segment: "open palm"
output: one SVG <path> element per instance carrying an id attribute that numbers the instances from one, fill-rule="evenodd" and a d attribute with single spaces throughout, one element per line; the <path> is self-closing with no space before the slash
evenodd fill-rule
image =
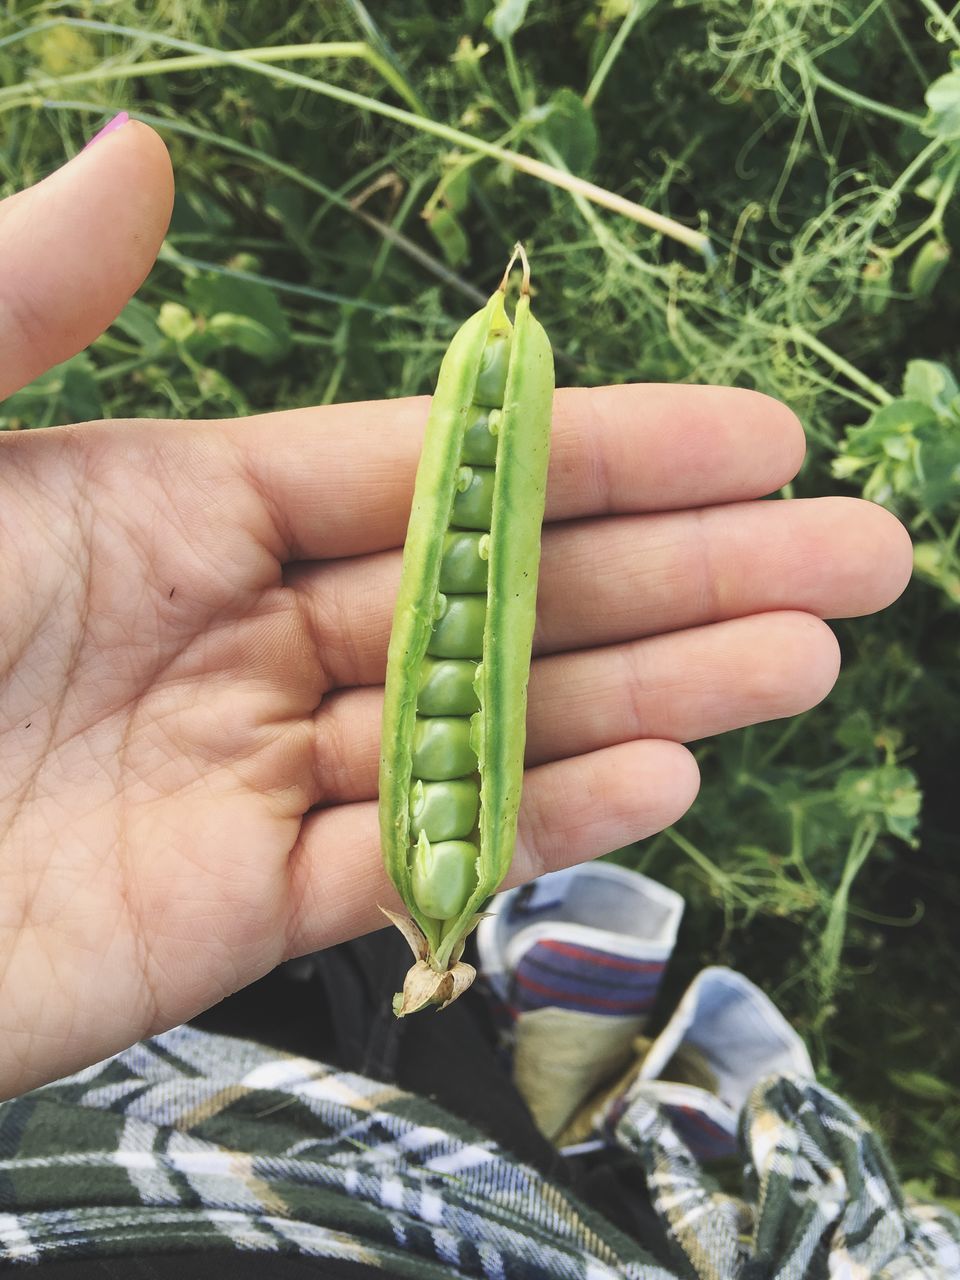
<path id="1" fill-rule="evenodd" d="M 377 927 L 377 903 L 397 906 L 379 859 L 376 813 L 379 714 L 393 595 L 427 401 L 422 399 L 275 414 L 240 422 L 88 424 L 0 440 L 0 1096 L 49 1080 L 187 1018 L 286 959 Z M 837 675 L 837 645 L 822 618 L 867 613 L 892 601 L 908 580 L 911 549 L 902 528 L 880 508 L 845 499 L 785 503 L 757 501 L 791 479 L 802 459 L 802 432 L 789 410 L 753 393 L 709 388 L 627 387 L 557 393 L 528 734 L 528 775 L 512 882 L 607 851 L 676 820 L 696 795 L 697 768 L 682 742 L 806 709 L 826 694 Z M 0 395 L 86 344 L 110 321 L 149 268 L 170 211 L 170 169 L 160 140 L 142 125 L 127 125 L 50 179 L 0 207 L 1 312 L 9 335 L 0 353 Z M 99 234 L 109 208 L 111 236 Z"/>

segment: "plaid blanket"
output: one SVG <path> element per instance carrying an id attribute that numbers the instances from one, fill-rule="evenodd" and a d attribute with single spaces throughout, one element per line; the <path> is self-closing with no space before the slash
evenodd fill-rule
<path id="1" fill-rule="evenodd" d="M 588 1207 L 434 1104 L 385 1084 L 257 1045 L 184 1026 L 144 1042 L 84 1071 L 0 1105 L 0 1264 L 6 1267 L 62 1258 L 166 1251 L 231 1250 L 357 1260 L 401 1277 L 464 1276 L 729 1280 L 746 1277 L 944 1280 L 960 1275 L 960 1221 L 942 1209 L 907 1203 L 877 1137 L 845 1103 L 810 1081 L 780 1077 L 757 1088 L 742 1119 L 745 1172 L 741 1196 L 722 1194 L 700 1168 L 655 1105 L 639 1094 L 608 1120 L 607 1137 L 641 1161 L 664 1232 L 664 1266 Z"/>

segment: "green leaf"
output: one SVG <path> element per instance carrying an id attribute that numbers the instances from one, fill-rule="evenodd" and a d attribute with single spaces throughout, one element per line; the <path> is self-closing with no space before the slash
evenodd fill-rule
<path id="1" fill-rule="evenodd" d="M 45 372 L 29 384 L 0 403 L 0 428 L 5 430 L 47 426 L 98 419 L 103 413 L 99 385 L 94 375 L 94 367 L 88 355 L 81 353 Z"/>
<path id="2" fill-rule="evenodd" d="M 242 393 L 230 380 L 218 370 L 208 367 L 200 367 L 195 372 L 196 384 L 205 401 L 218 402 L 226 405 L 237 413 L 247 412 Z"/>
<path id="3" fill-rule="evenodd" d="M 874 816 L 881 819 L 889 832 L 908 843 L 913 843 L 921 809 L 922 797 L 916 777 L 912 771 L 889 763 L 872 769 L 849 769 L 841 774 L 835 786 L 835 794 L 844 811 L 854 817 Z"/>
<path id="4" fill-rule="evenodd" d="M 942 188 L 942 179 L 938 173 L 934 172 L 927 177 L 916 186 L 915 193 L 918 197 L 931 203 L 935 202 Z"/>
<path id="5" fill-rule="evenodd" d="M 954 70 L 934 81 L 927 89 L 925 99 L 929 114 L 924 124 L 924 132 L 931 136 L 946 139 L 960 138 L 960 71 Z"/>
<path id="6" fill-rule="evenodd" d="M 265 194 L 264 209 L 282 228 L 285 235 L 307 255 L 311 252 L 308 229 L 308 212 L 305 192 L 299 187 L 278 185 L 269 187 Z"/>
<path id="7" fill-rule="evenodd" d="M 835 733 L 835 739 L 841 746 L 863 753 L 867 753 L 875 748 L 877 732 L 869 712 L 864 708 L 857 708 L 841 721 Z"/>
<path id="8" fill-rule="evenodd" d="M 864 429 L 877 439 L 896 433 L 914 432 L 926 425 L 934 423 L 935 418 L 929 405 L 922 401 L 904 397 L 882 406 L 873 413 L 870 423 Z"/>
<path id="9" fill-rule="evenodd" d="M 179 303 L 167 301 L 161 305 L 157 323 L 160 330 L 167 338 L 179 343 L 186 342 L 196 331 L 196 323 L 189 309 Z"/>
<path id="10" fill-rule="evenodd" d="M 888 435 L 881 441 L 881 448 L 886 456 L 897 461 L 907 462 L 914 456 L 915 443 L 911 437 L 906 434 L 902 435 Z"/>
<path id="11" fill-rule="evenodd" d="M 889 1071 L 889 1077 L 894 1085 L 909 1095 L 928 1101 L 943 1103 L 953 1102 L 960 1096 L 960 1092 L 953 1086 L 930 1073 L 920 1070 L 912 1071 Z"/>
<path id="12" fill-rule="evenodd" d="M 274 292 L 264 284 L 227 275 L 209 274 L 189 279 L 186 284 L 186 291 L 198 314 L 210 318 L 225 313 L 235 317 L 246 316 L 273 335 L 275 349 L 268 359 L 273 359 L 287 352 L 292 344 L 288 322 Z"/>
<path id="13" fill-rule="evenodd" d="M 879 316 L 885 311 L 890 300 L 891 292 L 892 264 L 888 258 L 873 258 L 866 263 L 861 272 L 859 293 L 862 307 L 866 315 Z"/>
<path id="14" fill-rule="evenodd" d="M 908 362 L 903 384 L 904 396 L 930 406 L 939 416 L 948 413 L 960 390 L 949 368 L 941 363 L 917 359 Z"/>
<path id="15" fill-rule="evenodd" d="M 94 375 L 93 366 L 89 359 L 81 356 L 66 362 L 64 366 L 64 377 L 61 401 L 63 422 L 78 422 L 98 418 L 102 411 L 99 385 Z"/>
<path id="16" fill-rule="evenodd" d="M 949 601 L 955 606 L 960 607 L 960 574 L 945 545 L 939 542 L 925 541 L 914 544 L 914 571 L 917 576 L 942 591 Z"/>
<path id="17" fill-rule="evenodd" d="M 937 417 L 931 406 L 919 399 L 900 398 L 882 406 L 874 412 L 864 425 L 847 428 L 840 450 L 843 455 L 878 460 L 898 451 L 891 443 L 897 437 L 911 437 L 924 427 L 937 424 Z"/>
<path id="18" fill-rule="evenodd" d="M 909 287 L 915 299 L 922 299 L 928 297 L 934 289 L 951 257 L 950 247 L 941 240 L 935 238 L 925 242 L 918 251 L 911 265 L 908 278 Z"/>
<path id="19" fill-rule="evenodd" d="M 253 356 L 269 362 L 274 361 L 284 354 L 286 346 L 271 329 L 252 317 L 225 312 L 221 312 L 211 317 L 207 324 L 207 332 L 216 336 L 223 344 L 235 347 Z"/>
<path id="20" fill-rule="evenodd" d="M 921 442 L 919 457 L 919 470 L 922 480 L 917 496 L 921 506 L 933 514 L 949 515 L 960 499 L 960 429 L 940 426 Z"/>
<path id="21" fill-rule="evenodd" d="M 469 241 L 466 233 L 453 211 L 447 208 L 441 207 L 435 209 L 427 220 L 428 229 L 439 245 L 448 264 L 455 267 L 465 262 L 469 256 Z"/>
<path id="22" fill-rule="evenodd" d="M 837 479 L 848 479 L 853 475 L 870 467 L 873 460 L 869 457 L 860 456 L 844 453 L 833 459 L 830 468 L 832 476 Z"/>
<path id="23" fill-rule="evenodd" d="M 163 348 L 164 337 L 158 326 L 157 317 L 152 308 L 136 298 L 132 298 L 126 305 L 112 325 L 130 339 L 147 355 L 154 354 Z"/>
<path id="24" fill-rule="evenodd" d="M 955 1180 L 960 1180 L 960 1155 L 947 1148 L 940 1148 L 932 1153 L 930 1161 L 932 1166 L 947 1174 Z M 949 1206 L 956 1205 L 956 1201 L 952 1201 L 938 1194 L 937 1200 L 945 1203 Z"/>
<path id="25" fill-rule="evenodd" d="M 589 170 L 596 158 L 598 145 L 596 128 L 591 111 L 577 94 L 569 88 L 561 88 L 552 97 L 548 106 L 548 114 L 539 129 L 540 133 L 558 153 L 571 172 L 582 175 Z"/>
<path id="26" fill-rule="evenodd" d="M 494 36 L 502 42 L 513 37 L 523 24 L 529 4 L 529 0 L 499 0 L 493 11 L 488 17 L 487 22 Z"/>
<path id="27" fill-rule="evenodd" d="M 177 190 L 171 219 L 170 232 L 175 235 L 186 233 L 201 233 L 208 234 L 212 231 L 229 232 L 234 226 L 234 215 L 198 184 L 186 184 Z"/>
<path id="28" fill-rule="evenodd" d="M 469 206 L 471 186 L 470 171 L 466 168 L 461 166 L 460 156 L 451 156 L 446 158 L 445 164 L 455 166 L 451 175 L 445 176 L 441 183 L 443 200 L 447 207 L 456 213 L 464 213 Z"/>

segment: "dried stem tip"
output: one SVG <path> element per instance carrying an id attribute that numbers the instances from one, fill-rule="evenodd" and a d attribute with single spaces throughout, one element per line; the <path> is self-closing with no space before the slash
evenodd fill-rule
<path id="1" fill-rule="evenodd" d="M 522 243 L 516 242 L 512 255 L 507 265 L 499 286 L 499 291 L 505 294 L 510 272 L 519 257 L 522 267 L 521 294 L 526 296 L 530 295 L 530 268 L 528 259 Z"/>
<path id="2" fill-rule="evenodd" d="M 399 915 L 380 906 L 381 912 L 401 931 L 415 957 L 415 963 L 407 973 L 402 992 L 396 994 L 393 1001 L 393 1011 L 399 1018 L 433 1005 L 443 1009 L 453 1002 L 471 986 L 476 976 L 476 968 L 461 960 L 463 941 L 459 945 L 451 959 L 451 966 L 443 970 L 434 969 L 428 962 L 429 944 L 419 927 L 411 918 Z M 471 929 L 479 922 L 481 916 L 477 915 L 472 922 Z"/>

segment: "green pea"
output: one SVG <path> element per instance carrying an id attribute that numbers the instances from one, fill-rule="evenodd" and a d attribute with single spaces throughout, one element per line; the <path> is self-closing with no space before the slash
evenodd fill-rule
<path id="1" fill-rule="evenodd" d="M 439 589 L 445 593 L 480 593 L 486 591 L 488 569 L 489 537 L 487 533 L 458 531 L 445 533 L 444 538 L 443 557 L 440 568 Z"/>
<path id="2" fill-rule="evenodd" d="M 431 844 L 422 833 L 414 852 L 412 874 L 413 893 L 421 912 L 436 920 L 443 920 L 456 913 L 460 904 L 469 894 L 476 882 L 479 851 L 475 844 L 465 841 L 447 841 Z"/>
<path id="3" fill-rule="evenodd" d="M 479 808 L 479 784 L 474 780 L 456 780 L 437 782 L 425 782 L 419 779 L 412 785 L 410 805 L 412 837 L 419 837 L 422 830 L 431 841 L 469 837 L 476 824 Z"/>
<path id="4" fill-rule="evenodd" d="M 499 291 L 455 334 L 442 364 L 418 469 L 387 662 L 380 769 L 380 825 L 385 867 L 409 914 L 409 919 L 387 913 L 403 932 L 417 957 L 393 1006 L 399 1015 L 456 998 L 472 980 L 473 970 L 461 960 L 465 940 L 507 872 L 513 856 L 522 783 L 527 689 L 534 623 L 553 386 L 553 364 L 548 337 L 530 312 L 529 266 L 519 246 L 524 278 L 512 325 L 503 304 L 512 258 Z"/>
<path id="5" fill-rule="evenodd" d="M 466 464 L 491 466 L 495 465 L 501 410 L 497 408 L 490 409 L 480 406 L 472 406 L 462 446 L 461 459 Z"/>
<path id="6" fill-rule="evenodd" d="M 483 351 L 474 397 L 476 404 L 498 408 L 503 405 L 508 372 L 511 348 L 511 337 L 509 333 L 500 331 L 492 334 Z"/>
<path id="7" fill-rule="evenodd" d="M 495 479 L 495 468 L 463 466 L 460 470 L 450 523 L 458 528 L 481 530 L 489 530 L 491 526 Z"/>
<path id="8" fill-rule="evenodd" d="M 427 649 L 428 654 L 443 658 L 465 658 L 480 659 L 483 651 L 483 637 L 487 603 L 484 595 L 473 594 L 444 596 L 443 612 L 436 622 Z"/>
<path id="9" fill-rule="evenodd" d="M 479 709 L 479 700 L 474 684 L 477 665 L 474 661 L 424 657 L 420 670 L 417 703 L 417 710 L 421 716 L 455 715 L 467 716 Z"/>
<path id="10" fill-rule="evenodd" d="M 460 717 L 418 717 L 415 723 L 412 742 L 412 777 L 430 780 L 444 780 L 462 778 L 477 771 L 477 757 L 470 740 L 470 721 Z"/>

